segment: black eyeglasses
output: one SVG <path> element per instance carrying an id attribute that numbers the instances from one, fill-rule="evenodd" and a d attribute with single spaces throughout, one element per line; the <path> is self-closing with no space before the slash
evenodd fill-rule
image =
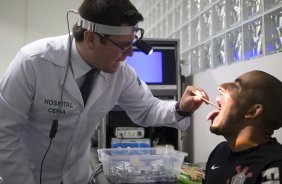
<path id="1" fill-rule="evenodd" d="M 126 51 L 127 50 L 134 45 L 143 38 L 144 32 L 145 31 L 141 28 L 137 28 L 134 34 L 134 39 L 129 45 L 125 46 L 123 46 L 117 43 L 108 37 L 108 35 L 106 35 L 99 33 L 98 34 L 104 38 L 108 40 L 122 51 Z"/>

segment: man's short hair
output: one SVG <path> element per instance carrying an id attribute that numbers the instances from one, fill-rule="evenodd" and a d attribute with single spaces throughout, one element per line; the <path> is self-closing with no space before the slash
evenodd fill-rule
<path id="1" fill-rule="evenodd" d="M 144 18 L 132 4 L 129 0 L 84 0 L 80 7 L 79 7 L 78 11 L 81 17 L 89 21 L 101 24 L 115 26 L 119 26 L 122 24 L 127 24 L 130 26 L 135 26 L 138 22 L 143 21 Z M 86 30 L 80 27 L 76 24 L 73 27 L 73 35 L 77 42 L 79 42 L 83 41 L 84 37 L 84 33 Z"/>

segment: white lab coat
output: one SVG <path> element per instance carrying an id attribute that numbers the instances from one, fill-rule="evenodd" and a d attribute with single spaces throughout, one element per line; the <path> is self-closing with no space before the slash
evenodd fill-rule
<path id="1" fill-rule="evenodd" d="M 44 162 L 42 176 L 43 184 L 58 184 L 62 181 L 66 184 L 87 184 L 89 169 L 89 153 L 88 146 L 96 126 L 117 102 L 126 111 L 133 121 L 142 126 L 167 126 L 185 129 L 189 126 L 189 117 L 178 122 L 174 110 L 175 101 L 167 102 L 161 101 L 153 97 L 150 91 L 144 83 L 139 84 L 134 70 L 124 62 L 115 74 L 101 72 L 96 79 L 93 90 L 85 107 L 79 88 L 69 67 L 64 88 L 63 83 L 68 63 L 68 35 L 58 37 L 43 39 L 30 44 L 22 48 L 11 63 L 2 78 L 0 84 L 0 176 L 6 184 L 39 184 L 40 165 L 44 154 L 50 142 L 49 134 L 52 122 L 58 113 L 60 114 L 58 118 L 59 122 L 58 131 Z M 62 109 L 58 110 L 58 105 L 62 88 L 63 88 Z"/>

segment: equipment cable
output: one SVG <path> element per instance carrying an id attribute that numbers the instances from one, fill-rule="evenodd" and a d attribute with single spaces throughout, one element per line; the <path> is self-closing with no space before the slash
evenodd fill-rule
<path id="1" fill-rule="evenodd" d="M 95 184 L 96 182 L 95 181 L 95 177 L 102 172 L 103 172 L 103 164 L 101 163 L 99 163 L 94 169 L 88 181 L 88 184 Z"/>
<path id="2" fill-rule="evenodd" d="M 72 41 L 73 40 L 70 34 L 69 21 L 69 13 L 72 13 L 77 14 L 77 11 L 72 9 L 70 10 L 68 10 L 66 16 L 67 21 L 68 37 L 69 48 L 68 53 L 68 57 L 67 59 L 68 61 L 64 78 L 61 90 L 60 96 L 59 107 L 59 111 L 60 111 L 62 107 L 63 93 L 65 85 L 68 72 L 70 66 L 71 58 L 70 60 L 71 55 Z M 52 143 L 53 138 L 55 137 L 57 132 L 58 124 L 59 113 L 57 113 L 55 120 L 53 120 L 49 135 L 50 141 L 45 153 L 42 159 L 40 169 L 40 184 L 42 183 L 42 176 L 44 161 L 47 154 L 48 153 Z"/>

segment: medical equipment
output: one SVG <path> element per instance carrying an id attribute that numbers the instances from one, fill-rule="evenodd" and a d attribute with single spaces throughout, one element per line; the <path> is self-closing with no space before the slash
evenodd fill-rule
<path id="1" fill-rule="evenodd" d="M 49 151 L 50 147 L 51 147 L 53 138 L 56 136 L 58 125 L 58 120 L 60 113 L 57 113 L 56 118 L 53 120 L 49 134 L 50 141 L 48 147 L 45 152 L 41 162 L 40 171 L 40 184 L 41 184 L 42 180 L 42 173 L 44 162 L 46 156 Z M 60 94 L 60 102 L 62 102 L 63 97 L 63 93 L 65 85 L 68 72 L 70 65 L 71 48 L 72 38 L 70 35 L 69 23 L 68 16 L 70 12 L 74 13 L 76 11 L 74 10 L 68 10 L 66 15 L 67 21 L 67 25 L 69 38 L 69 42 L 68 57 L 67 57 L 68 62 L 66 70 L 64 77 L 63 83 Z M 60 111 L 62 107 L 63 103 L 59 103 L 59 105 L 58 110 Z"/>
<path id="2" fill-rule="evenodd" d="M 112 138 L 111 143 L 111 148 L 147 148 L 151 147 L 151 140 L 148 138 L 129 138 L 125 139 L 121 138 Z"/>
<path id="3" fill-rule="evenodd" d="M 99 159 L 103 165 L 104 174 L 114 183 L 144 183 L 167 182 L 176 182 L 181 170 L 182 163 L 184 159 L 188 154 L 187 153 L 178 151 L 170 148 L 164 147 L 157 147 L 155 148 L 121 148 L 99 149 L 97 150 Z"/>
<path id="4" fill-rule="evenodd" d="M 92 22 L 83 18 L 79 15 L 79 19 L 78 20 L 77 25 L 92 32 L 98 33 L 100 35 L 104 37 L 106 36 L 104 35 L 129 35 L 134 34 L 134 39 L 132 43 L 129 47 L 133 46 L 133 45 L 140 49 L 143 52 L 148 55 L 152 53 L 153 51 L 152 46 L 151 46 L 143 40 L 144 30 L 144 29 L 138 27 L 137 25 L 133 26 L 113 26 L 100 24 Z M 78 14 L 79 13 L 75 10 L 71 10 L 71 12 Z M 125 50 L 129 48 L 124 48 L 121 50 Z M 113 44 L 117 45 L 114 41 Z M 111 39 L 108 40 L 112 41 Z M 137 35 L 140 34 L 139 36 Z"/>
<path id="5" fill-rule="evenodd" d="M 141 80 L 146 83 L 153 95 L 159 99 L 168 100 L 177 100 L 180 93 L 180 83 L 179 52 L 179 41 L 176 39 L 148 39 L 143 39 L 153 47 L 154 51 L 151 55 L 146 55 L 139 49 L 135 46 L 133 46 L 133 56 L 126 58 L 128 64 L 133 67 L 140 79 L 139 81 L 141 85 Z M 141 127 L 137 125 L 130 119 L 122 108 L 118 106 L 114 106 L 112 110 L 108 113 L 99 126 L 98 137 L 98 148 L 110 148 L 113 146 L 112 139 L 119 138 L 124 145 L 135 146 L 141 145 L 143 140 L 128 140 L 131 139 L 141 138 L 150 139 L 150 146 L 163 145 L 171 144 L 175 149 L 182 150 L 181 137 L 181 132 L 175 128 L 167 127 L 142 127 L 144 131 L 140 129 Z M 119 144 L 117 140 L 115 145 Z M 120 136 L 122 132 L 123 137 Z"/>
<path id="6" fill-rule="evenodd" d="M 145 131 L 144 127 L 116 127 L 114 132 L 116 137 L 119 138 L 144 138 Z"/>

